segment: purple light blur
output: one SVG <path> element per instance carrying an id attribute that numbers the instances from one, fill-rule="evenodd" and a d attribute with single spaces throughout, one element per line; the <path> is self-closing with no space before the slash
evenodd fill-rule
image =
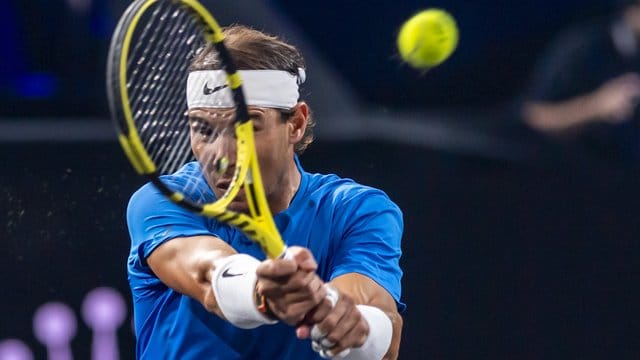
<path id="1" fill-rule="evenodd" d="M 91 329 L 97 332 L 109 332 L 117 330 L 122 324 L 126 318 L 127 312 L 125 301 L 121 295 L 114 289 L 107 287 L 101 287 L 93 290 L 87 294 L 83 302 L 81 311 L 83 319 Z"/>
<path id="2" fill-rule="evenodd" d="M 93 330 L 92 355 L 92 360 L 118 360 L 119 358 L 117 339 L 117 329 L 122 325 L 126 318 L 127 312 L 125 301 L 117 291 L 111 288 L 105 287 L 95 289 L 88 293 L 83 302 L 81 311 L 85 323 Z"/>
<path id="3" fill-rule="evenodd" d="M 118 328 L 125 322 L 128 312 L 124 297 L 114 289 L 107 287 L 100 287 L 89 292 L 84 299 L 81 311 L 83 319 L 93 331 L 92 360 L 119 360 L 117 332 Z M 61 302 L 50 302 L 42 305 L 36 310 L 33 320 L 33 331 L 35 336 L 47 349 L 47 360 L 72 360 L 73 356 L 70 344 L 77 331 L 77 321 L 73 309 Z M 0 360 L 33 360 L 33 353 L 22 341 L 15 339 L 2 339 L 0 343 Z"/>
<path id="4" fill-rule="evenodd" d="M 7 339 L 0 342 L 0 360 L 33 360 L 33 355 L 29 348 L 21 341 L 16 339 Z"/>
<path id="5" fill-rule="evenodd" d="M 63 303 L 55 302 L 51 302 L 43 305 L 38 308 L 34 316 L 33 325 L 34 334 L 39 341 L 50 348 L 56 348 L 67 347 L 76 334 L 77 326 L 76 318 L 71 308 Z"/>

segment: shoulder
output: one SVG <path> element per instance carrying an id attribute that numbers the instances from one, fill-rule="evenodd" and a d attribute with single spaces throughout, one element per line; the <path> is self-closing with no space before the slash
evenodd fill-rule
<path id="1" fill-rule="evenodd" d="M 151 183 L 147 183 L 135 192 L 130 198 L 127 209 L 127 224 L 133 249 L 141 246 L 141 258 L 145 258 L 159 245 L 168 240 L 179 237 L 187 237 L 199 235 L 211 235 L 214 229 L 206 218 L 184 208 L 168 199 Z M 162 180 L 168 187 L 179 186 L 179 190 L 187 188 L 191 190 L 184 196 L 191 196 L 193 201 L 198 201 L 197 196 L 203 196 L 212 192 L 190 186 L 184 187 L 186 181 L 191 181 L 193 164 L 184 167 L 176 173 L 168 176 L 163 176 Z M 192 188 L 197 190 L 191 191 Z"/>
<path id="2" fill-rule="evenodd" d="M 193 161 L 188 163 L 187 163 L 174 173 L 169 175 L 164 175 L 160 177 L 163 182 L 171 187 L 174 187 L 178 190 L 196 188 L 202 191 L 206 188 L 209 188 L 203 175 L 199 162 Z"/>
<path id="3" fill-rule="evenodd" d="M 163 197 L 159 190 L 151 183 L 147 183 L 141 187 L 130 197 L 127 209 L 127 213 L 133 212 L 142 208 L 147 208 L 151 204 L 157 203 L 159 200 L 163 199 Z"/>
<path id="4" fill-rule="evenodd" d="M 344 201 L 359 198 L 364 196 L 378 194 L 387 197 L 383 191 L 370 186 L 361 184 L 352 179 L 340 177 L 334 174 L 322 174 L 317 173 L 313 174 L 309 174 L 309 192 L 313 195 L 331 196 L 337 200 Z"/>
<path id="5" fill-rule="evenodd" d="M 147 183 L 140 188 L 133 194 L 129 200 L 127 208 L 127 222 L 129 223 L 130 229 L 136 225 L 141 226 L 144 222 L 166 220 L 177 221 L 177 218 L 184 219 L 188 218 L 194 221 L 198 216 L 184 209 L 171 201 L 166 197 L 151 183 Z M 213 201 L 213 193 L 206 183 L 201 174 L 199 166 L 196 162 L 190 162 L 175 173 L 170 175 L 161 176 L 161 180 L 170 188 L 182 192 L 185 197 L 194 202 L 209 202 Z"/>
<path id="6" fill-rule="evenodd" d="M 330 205 L 337 210 L 348 211 L 379 210 L 390 209 L 400 212 L 399 208 L 389 197 L 384 191 L 373 187 L 361 184 L 349 178 L 343 178 L 333 174 L 309 174 L 309 196 Z"/>
<path id="7" fill-rule="evenodd" d="M 173 174 L 160 176 L 161 180 L 170 188 L 182 192 L 194 202 L 201 201 L 211 202 L 213 194 L 203 177 L 198 162 L 189 162 Z M 141 203 L 146 204 L 153 203 L 155 204 L 166 200 L 160 191 L 151 183 L 147 183 L 137 190 L 131 197 L 129 203 L 129 207 L 134 206 Z M 183 189 L 189 189 L 188 193 Z"/>

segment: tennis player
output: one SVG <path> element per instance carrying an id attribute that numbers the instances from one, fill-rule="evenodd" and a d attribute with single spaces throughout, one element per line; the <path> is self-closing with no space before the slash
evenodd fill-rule
<path id="1" fill-rule="evenodd" d="M 295 47 L 267 34 L 240 25 L 225 29 L 226 43 L 240 70 L 249 109 L 255 125 L 255 140 L 266 194 L 277 226 L 289 247 L 290 259 L 266 260 L 258 245 L 230 226 L 185 210 L 166 199 L 149 183 L 132 195 L 126 215 L 132 244 L 128 260 L 128 275 L 133 297 L 137 341 L 136 354 L 139 359 L 309 359 L 337 357 L 355 359 L 397 359 L 403 321 L 399 313 L 405 306 L 401 301 L 400 243 L 403 227 L 401 210 L 381 191 L 334 175 L 311 174 L 303 170 L 298 157 L 312 141 L 314 124 L 309 106 L 301 100 L 299 87 L 305 80 L 305 61 Z M 188 182 L 199 191 L 190 192 L 208 201 L 221 197 L 231 180 L 234 158 L 229 159 L 228 171 L 214 171 L 223 153 L 236 146 L 234 136 L 217 130 L 230 124 L 233 108 L 233 102 L 211 101 L 207 96 L 216 91 L 228 91 L 224 83 L 217 83 L 218 62 L 210 48 L 204 47 L 193 60 L 187 83 L 188 114 L 191 130 L 191 147 L 196 159 L 165 180 L 182 185 Z M 236 211 L 248 211 L 243 195 L 229 206 Z"/>

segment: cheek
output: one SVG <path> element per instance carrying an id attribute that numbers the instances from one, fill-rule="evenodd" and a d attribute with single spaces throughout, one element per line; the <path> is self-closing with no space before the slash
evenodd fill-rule
<path id="1" fill-rule="evenodd" d="M 279 130 L 266 133 L 261 133 L 260 136 L 256 136 L 256 150 L 258 154 L 259 162 L 265 182 L 265 187 L 269 183 L 275 181 L 285 164 L 288 154 L 287 149 L 288 143 L 286 135 Z"/>
<path id="2" fill-rule="evenodd" d="M 203 142 L 191 142 L 191 147 L 193 154 L 195 158 L 198 162 L 202 163 L 204 156 L 204 147 L 202 143 Z"/>
<path id="3" fill-rule="evenodd" d="M 288 142 L 287 131 L 287 127 L 283 125 L 268 128 L 256 133 L 255 140 L 256 148 L 260 157 L 262 156 L 274 158 L 279 156 L 284 151 L 286 151 Z"/>
<path id="4" fill-rule="evenodd" d="M 260 137 L 256 137 L 255 142 L 256 150 L 260 163 L 260 165 L 264 167 L 264 172 L 268 168 L 272 167 L 278 156 L 277 155 L 279 146 L 277 137 L 270 137 L 262 136 Z"/>
<path id="5" fill-rule="evenodd" d="M 193 132 L 190 132 L 190 141 L 191 149 L 195 156 L 198 157 L 198 155 L 201 151 L 202 146 L 200 141 L 199 143 L 196 138 L 194 136 Z"/>
<path id="6" fill-rule="evenodd" d="M 191 149 L 196 158 L 200 157 L 199 156 L 200 150 L 200 146 L 192 141 L 191 142 Z"/>

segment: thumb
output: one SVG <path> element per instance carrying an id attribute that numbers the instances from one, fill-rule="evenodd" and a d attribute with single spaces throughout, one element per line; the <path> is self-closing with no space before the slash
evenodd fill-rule
<path id="1" fill-rule="evenodd" d="M 301 247 L 291 247 L 289 250 L 295 262 L 301 270 L 308 271 L 315 271 L 317 268 L 317 263 L 311 251 L 305 248 Z"/>

